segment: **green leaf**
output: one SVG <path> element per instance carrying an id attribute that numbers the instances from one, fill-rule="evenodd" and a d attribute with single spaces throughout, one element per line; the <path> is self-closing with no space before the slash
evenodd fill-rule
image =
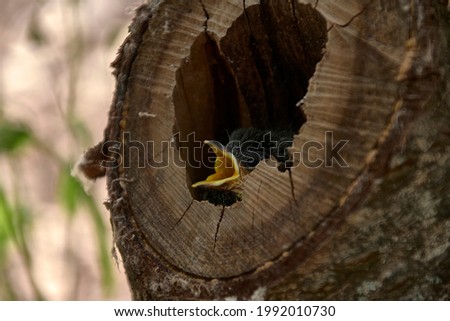
<path id="1" fill-rule="evenodd" d="M 26 264 L 30 264 L 32 260 L 32 256 L 29 249 L 29 243 L 28 239 L 29 235 L 29 229 L 31 226 L 31 214 L 29 210 L 25 204 L 21 203 L 21 201 L 17 201 L 15 205 L 14 212 L 14 224 L 16 236 L 15 242 L 17 243 L 17 246 L 22 254 L 23 257 L 26 262 Z"/>
<path id="2" fill-rule="evenodd" d="M 30 129 L 25 126 L 21 124 L 4 121 L 0 123 L 0 153 L 4 152 L 9 153 L 14 151 L 25 145 L 31 141 L 33 135 Z"/>
<path id="3" fill-rule="evenodd" d="M 6 256 L 6 251 L 7 243 L 12 239 L 16 237 L 12 216 L 13 216 L 13 211 L 11 205 L 7 199 L 5 194 L 2 188 L 0 186 L 0 259 L 3 261 L 5 254 Z"/>
<path id="4" fill-rule="evenodd" d="M 112 293 L 114 286 L 114 280 L 113 269 L 110 252 L 108 244 L 108 238 L 107 229 L 102 214 L 93 198 L 85 192 L 80 181 L 71 175 L 69 166 L 65 166 L 61 172 L 58 187 L 59 198 L 70 216 L 74 215 L 80 206 L 86 206 L 88 210 L 95 228 L 98 251 L 98 262 L 100 270 L 103 290 L 106 297 Z"/>
<path id="5" fill-rule="evenodd" d="M 100 268 L 102 285 L 103 291 L 105 296 L 111 295 L 114 288 L 114 279 L 111 255 L 108 244 L 107 230 L 102 216 L 100 211 L 94 200 L 90 196 L 87 200 L 87 204 L 95 227 L 97 239 L 98 253 L 98 259 Z"/>
<path id="6" fill-rule="evenodd" d="M 59 199 L 66 210 L 70 216 L 74 215 L 81 204 L 85 203 L 87 196 L 80 181 L 78 180 L 70 174 L 70 169 L 67 165 L 61 172 L 58 184 L 58 193 Z"/>
<path id="7" fill-rule="evenodd" d="M 25 255 L 27 255 L 26 250 L 26 227 L 29 226 L 30 220 L 30 214 L 24 205 L 18 203 L 14 206 L 8 199 L 2 187 L 0 185 L 0 258 L 4 252 L 6 244 L 10 241 L 14 242 L 23 253 Z"/>

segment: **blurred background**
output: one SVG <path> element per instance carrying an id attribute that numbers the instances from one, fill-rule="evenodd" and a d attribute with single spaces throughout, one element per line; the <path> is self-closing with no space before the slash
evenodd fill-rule
<path id="1" fill-rule="evenodd" d="M 71 169 L 83 152 L 101 140 L 114 88 L 114 81 L 110 66 L 120 45 L 127 35 L 127 29 L 135 10 L 143 1 L 129 0 L 0 0 L 0 205 L 0 300 L 129 300 L 130 296 L 120 258 L 114 259 L 111 253 L 113 246 L 108 212 L 102 204 L 107 198 L 105 179 L 100 179 L 86 192 L 80 182 L 71 176 Z"/>

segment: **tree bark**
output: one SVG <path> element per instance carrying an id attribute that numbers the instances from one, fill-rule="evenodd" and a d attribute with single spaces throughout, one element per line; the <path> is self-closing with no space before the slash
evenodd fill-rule
<path id="1" fill-rule="evenodd" d="M 105 167 L 110 198 L 106 204 L 110 211 L 115 244 L 121 255 L 134 299 L 275 299 L 279 300 L 406 299 L 448 300 L 450 296 L 450 191 L 449 24 L 449 13 L 446 1 L 332 0 L 277 1 L 199 0 L 184 1 L 162 0 L 155 4 L 146 4 L 139 8 L 113 65 L 117 83 L 103 142 L 87 153 L 85 162 L 93 173 L 104 173 L 99 168 Z M 243 127 L 298 129 L 291 149 L 294 165 L 290 171 L 280 172 L 270 159 L 260 163 L 244 180 L 239 188 L 241 200 L 230 206 L 217 206 L 203 200 L 192 184 L 205 178 L 211 170 L 194 162 L 204 155 L 195 143 L 213 139 L 223 142 L 231 131 Z"/>

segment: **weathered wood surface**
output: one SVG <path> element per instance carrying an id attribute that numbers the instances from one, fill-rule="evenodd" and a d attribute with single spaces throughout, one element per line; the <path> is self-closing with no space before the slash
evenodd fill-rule
<path id="1" fill-rule="evenodd" d="M 114 65 L 117 85 L 104 140 L 120 143 L 123 158 L 107 170 L 110 211 L 115 243 L 121 254 L 134 299 L 222 299 L 226 297 L 272 299 L 449 299 L 450 176 L 448 51 L 449 43 L 448 8 L 444 1 L 248 1 L 167 1 L 139 8 Z M 205 176 L 204 172 L 182 164 L 193 155 L 165 142 L 173 141 L 192 150 L 189 133 L 194 132 L 196 140 L 223 139 L 228 131 L 241 127 L 301 126 L 292 149 L 296 166 L 292 170 L 293 197 L 288 172 L 281 173 L 268 162 L 260 164 L 245 180 L 242 187 L 242 201 L 226 208 L 218 232 L 217 225 L 222 213 L 222 207 L 195 200 L 196 192 L 189 186 Z M 347 165 L 333 160 L 329 148 L 340 140 L 349 142 L 339 151 Z M 156 166 L 149 161 L 169 159 L 169 166 Z M 312 140 L 325 148 L 305 149 Z M 308 162 L 308 158 L 324 160 L 320 167 Z M 105 151 L 110 158 L 117 154 Z"/>

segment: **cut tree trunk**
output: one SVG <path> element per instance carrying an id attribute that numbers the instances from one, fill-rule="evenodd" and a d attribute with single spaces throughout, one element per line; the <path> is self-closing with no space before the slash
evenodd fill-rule
<path id="1" fill-rule="evenodd" d="M 110 199 L 106 204 L 110 211 L 115 244 L 121 255 L 134 299 L 266 299 L 291 300 L 392 299 L 450 299 L 450 191 L 449 13 L 446 1 L 337 0 L 287 1 L 194 0 L 188 1 L 163 0 L 139 7 L 114 65 L 117 84 L 104 141 L 88 152 L 83 165 L 87 176 L 96 177 L 106 171 Z M 271 158 L 262 162 L 245 177 L 238 189 L 242 199 L 230 206 L 218 206 L 205 201 L 192 184 L 207 177 L 212 169 L 197 163 L 205 150 L 199 147 L 204 140 L 216 140 L 224 143 L 235 128 L 292 129 L 297 132 L 291 150 L 294 164 L 290 171 L 280 172 Z"/>

